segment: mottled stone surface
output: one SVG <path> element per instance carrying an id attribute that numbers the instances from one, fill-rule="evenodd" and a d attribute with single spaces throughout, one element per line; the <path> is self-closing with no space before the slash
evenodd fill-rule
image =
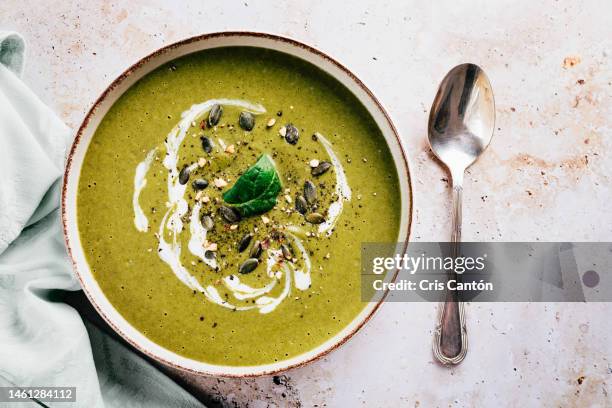
<path id="1" fill-rule="evenodd" d="M 71 126 L 76 127 L 92 103 L 109 82 L 137 59 L 163 45 L 196 34 L 231 29 L 259 30 L 290 36 L 324 50 L 348 66 L 376 93 L 400 130 L 411 161 L 415 198 L 414 239 L 445 240 L 450 230 L 449 188 L 446 174 L 431 158 L 425 138 L 428 110 L 438 83 L 450 67 L 466 60 L 480 64 L 490 76 L 498 107 L 497 130 L 491 147 L 465 178 L 464 240 L 537 240 L 612 241 L 611 139 L 611 2 L 602 1 L 452 1 L 422 2 L 375 0 L 353 2 L 309 1 L 292 2 L 250 1 L 134 1 L 112 2 L 3 0 L 0 9 L 0 27 L 20 31 L 29 43 L 24 80 Z M 355 338 L 325 359 L 277 378 L 238 380 L 186 378 L 210 402 L 217 400 L 224 406 L 494 406 L 505 400 L 516 406 L 610 406 L 612 374 L 612 304 L 513 304 L 468 304 L 470 351 L 463 364 L 451 370 L 437 366 L 431 358 L 431 338 L 436 304 L 387 304 Z"/>

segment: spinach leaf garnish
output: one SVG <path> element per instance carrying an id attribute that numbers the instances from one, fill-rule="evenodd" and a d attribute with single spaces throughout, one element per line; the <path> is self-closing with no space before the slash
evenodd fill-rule
<path id="1" fill-rule="evenodd" d="M 272 209 L 276 204 L 278 195 L 282 187 L 281 182 L 273 161 L 267 154 L 263 154 L 254 165 L 249 168 L 244 174 L 240 176 L 232 187 L 223 194 L 223 199 L 227 204 L 231 204 L 243 217 L 264 213 Z"/>

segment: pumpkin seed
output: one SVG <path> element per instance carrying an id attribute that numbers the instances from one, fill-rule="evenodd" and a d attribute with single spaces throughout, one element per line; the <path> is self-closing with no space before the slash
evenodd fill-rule
<path id="1" fill-rule="evenodd" d="M 233 224 L 240 221 L 241 217 L 237 210 L 231 207 L 226 206 L 222 206 L 218 209 L 221 215 L 228 223 Z"/>
<path id="2" fill-rule="evenodd" d="M 293 258 L 293 254 L 289 247 L 285 244 L 281 244 L 281 250 L 284 258 L 288 260 L 290 260 Z"/>
<path id="3" fill-rule="evenodd" d="M 328 162 L 327 161 L 323 161 L 316 167 L 312 168 L 311 173 L 312 175 L 317 177 L 325 173 L 330 169 L 332 165 Z"/>
<path id="4" fill-rule="evenodd" d="M 298 212 L 302 214 L 306 214 L 308 210 L 308 204 L 304 197 L 300 195 L 296 197 L 295 207 Z"/>
<path id="5" fill-rule="evenodd" d="M 189 166 L 184 166 L 180 172 L 179 175 L 179 182 L 181 185 L 185 185 L 189 180 L 190 174 L 190 170 Z"/>
<path id="6" fill-rule="evenodd" d="M 197 179 L 192 182 L 192 187 L 197 191 L 205 189 L 209 184 L 209 183 L 207 180 L 203 179 Z"/>
<path id="7" fill-rule="evenodd" d="M 239 124 L 241 128 L 247 131 L 251 131 L 253 128 L 255 123 L 255 119 L 253 114 L 249 112 L 244 111 L 240 113 L 239 120 Z"/>
<path id="8" fill-rule="evenodd" d="M 286 131 L 284 136 L 286 141 L 290 144 L 295 145 L 298 141 L 299 137 L 299 133 L 298 129 L 292 124 L 290 123 L 285 126 L 286 130 Z"/>
<path id="9" fill-rule="evenodd" d="M 316 200 L 317 196 L 317 193 L 315 185 L 309 180 L 307 180 L 304 184 L 303 190 L 304 192 L 304 197 L 309 204 L 313 204 Z"/>
<path id="10" fill-rule="evenodd" d="M 221 116 L 223 112 L 223 108 L 220 104 L 215 104 L 210 110 L 209 112 L 208 121 L 209 126 L 214 126 L 218 124 Z"/>
<path id="11" fill-rule="evenodd" d="M 316 213 L 311 213 L 306 215 L 305 217 L 306 221 L 312 224 L 320 224 L 324 222 L 325 218 L 319 213 L 314 212 Z"/>
<path id="12" fill-rule="evenodd" d="M 238 245 L 238 251 L 241 252 L 245 251 L 248 247 L 250 243 L 252 238 L 252 234 L 248 233 L 249 234 L 244 235 L 242 239 L 240 241 Z"/>
<path id="13" fill-rule="evenodd" d="M 259 260 L 255 258 L 249 258 L 239 266 L 239 273 L 243 274 L 247 274 L 252 272 L 252 271 L 256 269 L 259 264 Z"/>
<path id="14" fill-rule="evenodd" d="M 207 153 L 211 153 L 213 148 L 213 146 L 212 142 L 208 137 L 204 136 L 201 137 L 201 138 L 203 150 Z"/>
<path id="15" fill-rule="evenodd" d="M 249 253 L 249 257 L 252 258 L 259 258 L 262 252 L 262 245 L 260 241 L 258 240 L 254 242 L 251 249 Z"/>
<path id="16" fill-rule="evenodd" d="M 208 215 L 204 215 L 201 220 L 203 227 L 208 231 L 212 230 L 214 227 L 214 222 L 212 218 Z"/>

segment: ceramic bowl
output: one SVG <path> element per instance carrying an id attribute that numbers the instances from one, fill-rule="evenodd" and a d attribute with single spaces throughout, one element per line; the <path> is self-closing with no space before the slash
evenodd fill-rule
<path id="1" fill-rule="evenodd" d="M 125 91 L 141 78 L 161 65 L 188 54 L 212 48 L 234 46 L 249 46 L 271 49 L 306 60 L 332 76 L 350 90 L 367 109 L 381 130 L 390 149 L 397 171 L 401 194 L 401 219 L 398 241 L 408 241 L 412 216 L 412 196 L 408 164 L 399 136 L 388 115 L 370 90 L 348 69 L 324 53 L 297 41 L 274 35 L 250 32 L 222 32 L 193 37 L 165 47 L 143 58 L 115 79 L 97 100 L 85 117 L 79 129 L 68 156 L 63 183 L 62 196 L 62 217 L 65 239 L 74 270 L 85 293 L 98 312 L 115 331 L 139 351 L 166 365 L 197 374 L 234 377 L 253 376 L 275 373 L 313 361 L 323 356 L 341 345 L 354 335 L 372 316 L 383 300 L 369 303 L 343 330 L 316 348 L 297 356 L 271 364 L 252 366 L 232 366 L 214 365 L 184 357 L 153 342 L 133 327 L 111 304 L 95 279 L 86 260 L 78 232 L 77 217 L 77 188 L 85 154 L 96 130 L 104 116 Z"/>

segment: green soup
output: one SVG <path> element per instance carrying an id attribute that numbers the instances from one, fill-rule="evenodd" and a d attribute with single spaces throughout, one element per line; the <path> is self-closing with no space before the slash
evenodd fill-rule
<path id="1" fill-rule="evenodd" d="M 138 81 L 114 104 L 99 126 L 88 149 L 79 180 L 78 199 L 78 223 L 83 247 L 94 275 L 108 299 L 131 324 L 156 343 L 183 356 L 215 365 L 255 365 L 273 363 L 311 350 L 341 331 L 367 305 L 360 298 L 360 243 L 367 241 L 396 241 L 398 234 L 401 201 L 393 159 L 379 129 L 365 108 L 344 86 L 311 64 L 277 52 L 254 48 L 230 47 L 205 51 L 183 57 L 159 68 Z M 243 200 L 259 197 L 241 205 L 226 202 L 234 185 Z M 280 192 L 271 188 L 273 176 L 278 178 Z M 253 203 L 256 213 L 240 212 Z"/>

